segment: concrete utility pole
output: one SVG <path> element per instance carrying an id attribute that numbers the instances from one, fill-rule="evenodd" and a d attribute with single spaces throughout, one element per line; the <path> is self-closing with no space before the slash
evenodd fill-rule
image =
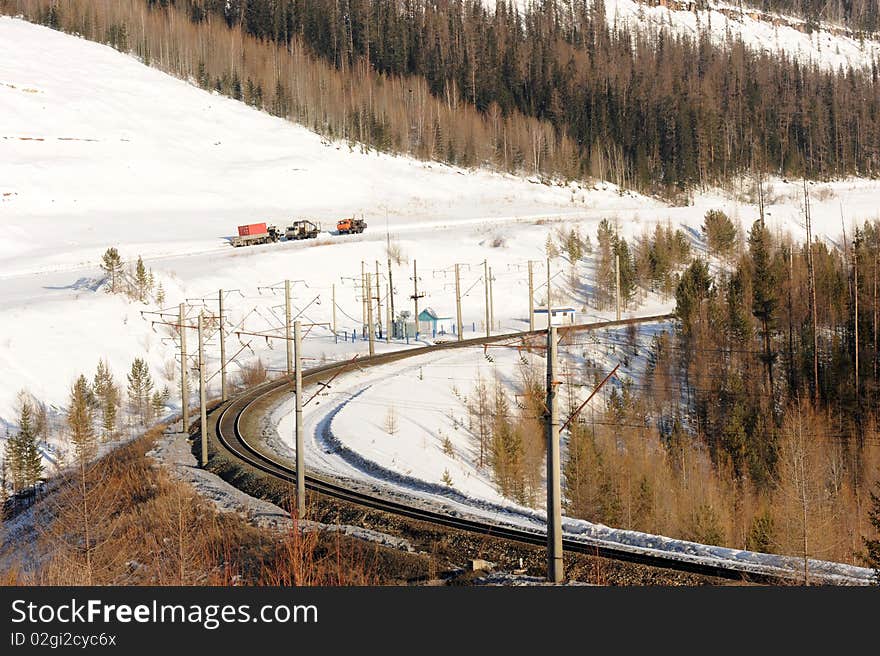
<path id="1" fill-rule="evenodd" d="M 547 282 L 547 329 L 550 330 L 552 323 L 551 317 L 552 299 L 551 286 L 550 263 L 550 258 L 547 258 L 547 270 L 546 274 Z"/>
<path id="2" fill-rule="evenodd" d="M 394 316 L 395 318 L 394 298 L 393 291 L 394 293 L 392 274 L 391 256 L 389 256 L 387 261 L 388 269 L 388 293 L 389 297 L 388 302 L 390 306 L 389 312 L 390 320 L 390 325 L 393 326 Z M 389 245 L 390 247 L 390 240 Z"/>
<path id="3" fill-rule="evenodd" d="M 362 289 L 367 288 L 367 293 L 363 295 L 362 302 L 362 322 L 365 326 L 367 322 L 367 306 L 369 302 L 368 298 L 370 294 L 366 281 L 365 268 L 365 263 L 363 260 L 361 263 L 361 276 L 362 274 L 361 285 Z"/>
<path id="4" fill-rule="evenodd" d="M 201 422 L 200 426 L 201 440 L 201 466 L 206 467 L 208 459 L 207 417 L 206 406 L 206 381 L 205 368 L 204 345 L 204 315 L 200 312 L 198 320 L 198 355 L 199 383 Z"/>
<path id="5" fill-rule="evenodd" d="M 615 254 L 615 275 L 616 297 L 616 320 L 621 321 L 621 308 L 620 275 L 620 271 L 619 254 Z"/>
<path id="6" fill-rule="evenodd" d="M 286 353 L 286 359 L 287 375 L 290 376 L 293 372 L 293 345 L 291 337 L 291 298 L 290 291 L 291 287 L 290 280 L 285 280 L 285 331 Z"/>
<path id="7" fill-rule="evenodd" d="M 333 283 L 331 287 L 332 289 L 332 331 L 335 338 L 337 335 L 337 325 L 336 302 L 335 283 Z"/>
<path id="8" fill-rule="evenodd" d="M 370 298 L 372 285 L 371 276 L 370 272 L 366 272 L 366 284 L 365 291 L 367 302 L 367 318 L 369 342 L 369 355 L 371 356 L 375 355 L 374 335 L 372 298 Z"/>
<path id="9" fill-rule="evenodd" d="M 817 406 L 819 402 L 818 357 L 817 307 L 816 306 L 816 294 L 812 250 L 811 219 L 809 200 L 805 177 L 803 181 L 806 228 L 807 239 L 808 267 L 812 327 L 813 347 L 813 367 L 814 389 L 814 401 Z"/>
<path id="10" fill-rule="evenodd" d="M 412 297 L 414 304 L 415 337 L 418 337 L 419 331 L 419 301 L 420 295 L 418 289 L 417 263 L 414 258 L 413 263 L 413 273 L 414 293 Z M 404 325 L 404 333 L 406 329 Z"/>
<path id="11" fill-rule="evenodd" d="M 377 317 L 378 322 L 381 327 L 382 321 L 382 309 L 380 287 L 380 277 L 379 264 L 378 260 L 375 261 L 376 273 L 375 285 L 376 289 Z"/>
<path id="12" fill-rule="evenodd" d="M 534 288 L 533 265 L 533 261 L 529 260 L 528 263 L 528 276 L 529 298 L 529 331 L 535 331 L 534 318 Z"/>
<path id="13" fill-rule="evenodd" d="M 461 307 L 460 275 L 460 265 L 456 263 L 455 266 L 455 283 L 456 305 L 457 329 L 457 335 L 458 341 L 462 341 L 463 337 L 462 333 L 463 329 Z"/>
<path id="14" fill-rule="evenodd" d="M 487 258 L 484 262 L 484 284 L 485 306 L 486 337 L 489 337 L 491 332 L 490 314 L 489 284 L 490 286 Z"/>
<path id="15" fill-rule="evenodd" d="M 182 431 L 187 434 L 189 430 L 189 406 L 187 356 L 186 331 L 184 322 L 185 320 L 185 308 L 183 302 L 179 306 L 179 312 L 178 325 L 180 337 L 181 359 L 181 399 Z"/>
<path id="16" fill-rule="evenodd" d="M 305 464 L 303 440 L 303 417 L 302 410 L 303 406 L 302 397 L 303 393 L 302 376 L 302 342 L 301 323 L 298 319 L 294 324 L 295 354 L 295 454 L 297 517 L 302 519 L 305 514 L 305 496 L 304 473 Z"/>
<path id="17" fill-rule="evenodd" d="M 564 576 L 561 518 L 560 430 L 558 396 L 556 388 L 557 384 L 555 371 L 557 362 L 557 327 L 549 326 L 547 333 L 547 393 L 546 404 L 547 408 L 546 421 L 547 456 L 547 577 L 549 582 L 562 583 Z"/>
<path id="18" fill-rule="evenodd" d="M 391 300 L 390 268 L 390 259 L 389 261 L 389 273 L 387 279 L 387 289 L 388 299 L 386 302 L 386 343 L 390 343 L 392 330 L 393 316 L 393 312 Z"/>
<path id="19" fill-rule="evenodd" d="M 495 328 L 494 313 L 494 304 L 493 285 L 493 281 L 494 281 L 492 268 L 490 266 L 489 271 L 489 297 L 490 319 L 490 323 L 493 329 Z"/>
<path id="20" fill-rule="evenodd" d="M 218 295 L 219 305 L 219 328 L 221 379 L 221 399 L 224 403 L 227 399 L 226 349 L 224 325 L 224 312 L 223 291 L 221 288 Z"/>

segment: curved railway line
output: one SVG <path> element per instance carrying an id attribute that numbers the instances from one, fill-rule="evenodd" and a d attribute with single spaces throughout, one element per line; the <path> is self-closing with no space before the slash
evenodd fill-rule
<path id="1" fill-rule="evenodd" d="M 761 571 L 755 564 L 711 563 L 681 553 L 656 551 L 607 541 L 565 538 L 563 542 L 564 551 L 579 553 L 655 567 L 732 580 L 760 583 L 798 583 L 795 571 Z M 350 489 L 325 478 L 305 471 L 305 485 L 308 490 L 357 505 L 432 524 L 504 539 L 528 545 L 546 545 L 545 533 L 477 519 L 453 516 Z M 216 439 L 218 446 L 240 461 L 267 475 L 286 482 L 295 482 L 296 470 L 268 457 L 252 446 L 242 431 L 242 419 L 257 403 L 289 390 L 292 382 L 283 378 L 257 386 L 246 391 L 219 408 L 216 423 Z M 357 360 L 357 368 L 377 366 L 438 351 L 475 346 L 546 334 L 546 331 L 538 330 L 465 340 L 380 354 Z M 303 386 L 355 367 L 352 362 L 337 362 L 303 371 Z M 565 328 L 565 332 L 591 330 L 637 323 L 648 323 L 669 319 L 672 315 L 659 315 L 650 317 L 576 325 Z"/>

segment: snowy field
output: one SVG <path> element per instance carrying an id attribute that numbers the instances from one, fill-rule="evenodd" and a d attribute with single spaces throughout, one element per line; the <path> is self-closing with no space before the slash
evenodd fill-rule
<path id="1" fill-rule="evenodd" d="M 378 260 L 383 314 L 388 304 L 386 230 L 403 255 L 392 267 L 395 309 L 412 309 L 413 267 L 417 260 L 421 305 L 447 317 L 455 316 L 453 264 L 461 265 L 465 337 L 484 334 L 483 261 L 493 268 L 494 333 L 528 328 L 527 260 L 535 260 L 536 302 L 546 299 L 545 240 L 559 228 L 578 228 L 595 241 L 596 226 L 603 217 L 616 222 L 624 236 L 634 239 L 660 222 L 687 230 L 696 248 L 702 248 L 699 227 L 707 209 L 723 209 L 745 227 L 758 217 L 755 207 L 716 192 L 698 196 L 690 207 L 671 207 L 602 182 L 551 186 L 519 178 L 349 150 L 303 129 L 156 72 L 109 48 L 9 18 L 0 18 L 0 217 L 5 233 L 0 248 L 0 366 L 6 375 L 0 390 L 0 420 L 13 424 L 17 392 L 23 388 L 61 412 L 76 374 L 92 375 L 99 358 L 106 358 L 121 384 L 134 356 L 145 357 L 158 387 L 173 390 L 166 412 L 178 411 L 176 344 L 168 327 L 151 323 L 172 315 L 140 314 L 160 310 L 154 298 L 145 304 L 108 293 L 97 263 L 106 247 L 116 246 L 127 263 L 142 255 L 166 294 L 165 309 L 188 300 L 190 324 L 201 308 L 214 311 L 218 289 L 231 290 L 226 301 L 232 379 L 242 364 L 262 358 L 274 372 L 285 366 L 283 343 L 237 332 L 278 331 L 284 311 L 279 282 L 293 279 L 293 312 L 306 323 L 331 323 L 335 286 L 338 332 L 349 335 L 361 325 L 361 261 L 374 274 Z M 328 425 L 351 453 L 368 454 L 371 466 L 334 457 L 331 463 L 350 476 L 386 486 L 388 470 L 427 485 L 458 489 L 466 498 L 448 501 L 463 507 L 476 498 L 484 507 L 511 506 L 467 457 L 474 444 L 456 438 L 456 412 L 444 414 L 439 408 L 461 407 L 450 380 L 461 377 L 460 393 L 467 394 L 478 363 L 489 378 L 493 365 L 479 352 L 439 358 L 420 379 L 414 363 L 348 377 L 310 413 L 310 437 L 317 454 Z M 836 240 L 842 225 L 875 217 L 880 184 L 857 179 L 810 186 L 815 233 Z M 283 226 L 299 216 L 323 221 L 325 227 L 351 213 L 363 214 L 370 226 L 364 236 L 340 237 L 324 232 L 318 240 L 234 249 L 225 241 L 238 224 L 267 220 Z M 800 184 L 776 180 L 767 211 L 770 228 L 803 237 Z M 367 342 L 335 339 L 325 325 L 307 331 L 306 366 L 367 352 Z M 579 322 L 609 317 L 584 306 L 584 291 L 567 288 L 571 265 L 558 257 L 551 266 L 552 284 L 577 308 Z M 400 437 L 390 442 L 382 427 L 387 400 L 411 397 L 401 403 Z M 210 329 L 207 348 L 210 396 L 219 395 L 217 334 Z M 671 300 L 653 297 L 626 314 L 653 315 L 671 309 Z M 613 529 L 570 522 L 569 531 L 597 536 Z M 509 376 L 516 352 L 492 354 Z M 519 521 L 541 522 L 535 511 L 512 508 Z M 52 462 L 64 439 L 58 431 L 45 456 Z M 593 264 L 587 259 L 577 266 L 587 280 Z M 289 434 L 283 409 L 278 414 L 280 434 Z M 380 340 L 378 350 L 407 347 Z M 442 435 L 451 437 L 452 455 L 446 454 Z M 190 354 L 194 353 L 195 331 L 188 330 Z M 417 384 L 430 391 L 412 396 Z M 356 436 L 351 426 L 369 425 Z"/>

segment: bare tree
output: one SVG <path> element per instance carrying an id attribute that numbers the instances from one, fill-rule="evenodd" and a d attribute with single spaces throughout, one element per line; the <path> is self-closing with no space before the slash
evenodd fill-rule
<path id="1" fill-rule="evenodd" d="M 399 421 L 396 409 L 395 409 L 394 405 L 390 405 L 387 409 L 384 421 L 384 429 L 389 435 L 394 436 L 399 430 Z"/>

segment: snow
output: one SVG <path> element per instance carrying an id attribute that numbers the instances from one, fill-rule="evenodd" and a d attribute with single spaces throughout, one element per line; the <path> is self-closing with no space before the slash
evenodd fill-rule
<path id="1" fill-rule="evenodd" d="M 810 34 L 806 33 L 805 20 L 783 15 L 761 15 L 758 11 L 745 6 L 742 14 L 739 6 L 725 3 L 712 3 L 709 9 L 697 11 L 680 10 L 658 6 L 653 7 L 631 0 L 606 0 L 606 11 L 609 24 L 646 27 L 651 30 L 658 30 L 666 26 L 673 31 L 694 38 L 707 33 L 714 44 L 724 46 L 740 39 L 749 50 L 772 55 L 782 53 L 805 64 L 814 64 L 824 69 L 855 68 L 868 68 L 880 53 L 880 43 L 868 38 L 862 42 L 848 34 L 842 27 L 829 23 Z M 776 26 L 770 21 L 776 19 L 782 23 Z"/>
<path id="2" fill-rule="evenodd" d="M 868 69 L 880 54 L 880 42 L 872 38 L 858 39 L 846 27 L 825 21 L 819 28 L 808 34 L 804 19 L 780 14 L 767 14 L 752 8 L 724 2 L 710 2 L 708 8 L 699 10 L 687 9 L 683 1 L 675 8 L 675 0 L 667 7 L 630 0 L 605 0 L 606 19 L 609 26 L 649 34 L 665 31 L 695 39 L 705 34 L 716 46 L 726 47 L 740 40 L 750 50 L 772 56 L 781 53 L 804 64 L 813 64 L 823 69 L 836 70 L 841 68 Z M 533 0 L 517 0 L 516 5 L 521 9 L 531 4 Z M 486 0 L 488 7 L 495 8 L 495 0 Z"/>
<path id="3" fill-rule="evenodd" d="M 406 259 L 393 267 L 397 309 L 410 306 L 412 263 L 417 258 L 423 302 L 447 317 L 454 314 L 452 263 L 462 263 L 464 325 L 482 331 L 481 261 L 488 259 L 496 279 L 494 293 L 499 331 L 526 327 L 526 260 L 543 260 L 546 235 L 558 227 L 575 226 L 593 237 L 599 219 L 613 219 L 629 239 L 661 222 L 686 229 L 699 247 L 699 226 L 707 209 L 722 208 L 746 226 L 756 217 L 755 207 L 718 192 L 699 195 L 690 207 L 671 207 L 607 184 L 552 186 L 504 175 L 463 170 L 396 157 L 355 152 L 328 143 L 310 132 L 157 72 L 112 49 L 5 16 L 0 22 L 0 218 L 5 229 L 0 251 L 0 302 L 5 311 L 0 333 L 0 365 L 9 374 L 0 390 L 0 419 L 12 421 L 18 391 L 25 388 L 50 405 L 63 408 L 74 376 L 92 370 L 102 356 L 120 377 L 136 354 L 146 357 L 159 386 L 176 387 L 170 376 L 176 347 L 165 328 L 141 319 L 140 311 L 159 308 L 104 293 L 98 261 L 105 248 L 116 245 L 128 263 L 140 253 L 163 286 L 170 307 L 187 298 L 214 295 L 219 288 L 243 290 L 227 302 L 232 326 L 248 315 L 247 329 L 267 328 L 282 299 L 256 290 L 287 277 L 304 281 L 294 286 L 294 305 L 299 308 L 321 295 L 302 317 L 311 321 L 331 321 L 331 285 L 336 284 L 339 325 L 350 332 L 360 321 L 358 293 L 359 260 L 385 262 L 385 216 L 393 239 L 399 243 Z M 223 240 L 238 224 L 263 219 L 283 224 L 297 215 L 328 220 L 355 212 L 364 214 L 370 226 L 364 235 L 233 249 Z M 814 232 L 835 239 L 841 228 L 841 208 L 849 220 L 875 218 L 878 182 L 845 180 L 811 187 Z M 776 181 L 767 210 L 769 226 L 803 236 L 799 183 Z M 338 359 L 366 349 L 364 343 L 335 345 L 324 329 L 314 330 L 309 356 Z M 278 367 L 283 359 L 281 343 L 272 352 L 258 338 L 249 347 Z M 216 337 L 208 346 L 209 357 L 216 358 Z M 535 280 L 546 278 L 539 263 Z M 61 71 L 56 61 L 71 63 Z M 557 262 L 554 274 L 567 267 Z"/>
<path id="4" fill-rule="evenodd" d="M 158 441 L 148 455 L 167 467 L 175 477 L 189 484 L 202 496 L 210 500 L 219 512 L 235 512 L 245 517 L 252 525 L 282 532 L 289 531 L 294 524 L 289 512 L 270 502 L 252 497 L 239 490 L 216 475 L 199 467 L 186 434 L 176 432 L 173 426 Z M 307 531 L 315 530 L 337 532 L 366 541 L 405 551 L 414 551 L 413 547 L 407 540 L 370 529 L 349 525 L 332 525 L 319 522 L 299 520 L 297 526 Z M 175 429 L 181 428 L 178 422 Z"/>
<path id="5" fill-rule="evenodd" d="M 224 287 L 255 295 L 257 285 L 271 284 L 286 276 L 303 280 L 324 294 L 321 319 L 329 320 L 329 288 L 333 281 L 342 287 L 340 305 L 357 314 L 351 284 L 338 277 L 359 275 L 358 260 L 384 260 L 384 224 L 402 239 L 427 235 L 445 240 L 437 254 L 454 254 L 457 236 L 444 229 L 454 225 L 467 232 L 578 213 L 589 207 L 653 207 L 659 203 L 617 192 L 612 186 L 587 194 L 577 187 L 550 186 L 486 172 L 472 172 L 401 158 L 356 152 L 232 100 L 209 94 L 147 67 L 111 49 L 5 16 L 0 21 L 0 212 L 5 234 L 0 247 L 0 299 L 5 311 L 0 337 L 0 366 L 14 374 L 0 392 L 0 417 L 11 418 L 17 389 L 25 387 L 50 404 L 63 405 L 73 377 L 106 357 L 117 374 L 128 367 L 134 354 L 146 354 L 157 378 L 174 353 L 138 314 L 145 307 L 103 293 L 97 262 L 105 249 L 115 245 L 129 262 L 141 254 L 164 287 L 170 304 Z M 301 215 L 329 222 L 352 213 L 364 214 L 371 228 L 362 237 L 323 237 L 314 242 L 231 249 L 225 241 L 238 224 L 267 219 L 282 225 Z M 396 269 L 400 298 L 406 294 L 407 263 Z M 406 252 L 420 256 L 410 241 L 402 242 Z"/>
<path id="6" fill-rule="evenodd" d="M 0 219 L 5 231 L 0 247 L 0 366 L 6 375 L 0 390 L 0 419 L 13 424 L 17 393 L 24 388 L 61 413 L 76 374 L 92 374 L 99 358 L 106 358 L 121 384 L 134 356 L 146 357 L 158 387 L 173 390 L 167 413 L 176 411 L 177 344 L 167 326 L 152 324 L 159 306 L 109 294 L 97 263 L 104 249 L 115 245 L 128 263 L 141 254 L 166 292 L 167 321 L 181 301 L 192 300 L 187 322 L 194 323 L 201 297 L 210 312 L 219 289 L 232 290 L 226 300 L 232 380 L 241 365 L 261 357 L 275 373 L 285 367 L 284 343 L 233 332 L 278 330 L 284 306 L 278 282 L 294 279 L 293 310 L 306 323 L 330 323 L 334 285 L 340 334 L 361 328 L 360 268 L 382 266 L 381 288 L 386 282 L 386 228 L 405 256 L 392 266 L 396 309 L 411 309 L 413 265 L 417 259 L 421 308 L 431 306 L 442 316 L 455 316 L 452 263 L 461 263 L 465 336 L 484 334 L 483 260 L 494 272 L 495 333 L 528 328 L 526 261 L 535 259 L 536 303 L 542 304 L 546 237 L 558 228 L 576 227 L 593 238 L 600 219 L 611 219 L 629 240 L 661 223 L 684 229 L 700 248 L 699 226 L 707 209 L 723 209 L 746 227 L 758 216 L 754 205 L 720 191 L 700 194 L 689 207 L 672 207 L 603 182 L 555 185 L 484 171 L 471 171 L 350 149 L 234 101 L 201 90 L 149 68 L 109 48 L 13 19 L 0 17 Z M 473 467 L 472 446 L 457 436 L 454 419 L 439 410 L 459 404 L 448 379 L 473 377 L 475 361 L 489 374 L 492 367 L 479 351 L 445 357 L 420 380 L 414 362 L 346 377 L 309 412 L 309 447 L 329 471 L 364 486 L 390 490 L 389 478 L 425 502 L 461 513 L 481 512 L 540 531 L 542 512 L 516 507 L 499 495 L 484 473 Z M 225 241 L 238 224 L 267 220 L 283 226 L 299 216 L 331 222 L 352 213 L 363 214 L 370 226 L 364 235 L 233 249 Z M 843 211 L 847 223 L 877 217 L 878 181 L 845 180 L 810 185 L 815 234 L 837 240 Z M 582 539 L 633 540 L 639 549 L 674 549 L 689 557 L 749 559 L 753 556 L 571 521 L 566 530 Z M 767 209 L 770 228 L 803 236 L 799 182 L 774 180 Z M 306 367 L 367 353 L 366 341 L 336 341 L 325 325 L 306 330 Z M 397 436 L 383 434 L 385 402 L 392 397 L 408 407 Z M 217 335 L 209 329 L 206 347 L 210 397 L 219 395 Z M 581 322 L 610 316 L 584 306 L 583 293 L 567 292 Z M 655 314 L 670 310 L 672 301 L 652 296 L 632 313 Z M 552 265 L 553 287 L 566 289 L 570 266 L 560 257 Z M 509 375 L 518 355 L 498 348 L 496 362 Z M 64 448 L 63 432 L 56 431 L 45 453 L 50 461 Z M 281 435 L 290 435 L 284 406 L 275 413 Z M 441 433 L 452 441 L 454 458 L 444 453 Z M 407 344 L 378 342 L 378 350 L 406 348 Z M 187 330 L 191 357 L 195 350 L 195 330 Z M 409 410 L 419 410 L 420 431 Z M 447 470 L 453 486 L 441 481 Z"/>
<path id="7" fill-rule="evenodd" d="M 462 398 L 471 392 L 477 370 L 488 383 L 499 379 L 511 396 L 518 390 L 516 371 L 521 361 L 517 350 L 503 348 L 492 354 L 494 362 L 482 361 L 482 349 L 467 348 L 440 355 L 432 354 L 342 376 L 304 412 L 305 455 L 309 470 L 378 495 L 459 516 L 484 519 L 543 533 L 547 519 L 543 510 L 526 507 L 502 496 L 493 483 L 489 466 L 479 468 L 474 434 L 468 431 L 467 411 Z M 612 543 L 628 550 L 649 554 L 669 554 L 686 561 L 738 567 L 745 572 L 770 574 L 787 573 L 796 580 L 804 562 L 795 558 L 708 545 L 616 528 L 564 516 L 563 529 L 567 538 L 591 544 Z M 291 459 L 295 457 L 293 403 L 289 398 L 279 403 L 263 425 L 262 436 L 281 456 Z M 624 357 L 615 343 L 624 340 L 620 329 L 596 334 L 596 348 L 568 348 L 562 359 L 582 363 L 584 354 L 607 371 Z M 873 569 L 811 559 L 809 565 L 811 579 L 828 583 L 865 585 L 874 581 Z M 644 369 L 647 344 L 656 333 L 669 328 L 668 322 L 645 326 L 638 338 L 640 356 L 631 358 L 621 372 L 621 380 Z M 400 431 L 392 435 L 386 429 L 387 408 L 391 404 L 400 409 Z M 447 437 L 452 447 L 446 451 L 441 443 Z M 601 409 L 603 402 L 599 397 L 591 403 Z M 442 480 L 447 471 L 452 483 Z M 527 359 L 539 356 L 523 354 Z"/>

